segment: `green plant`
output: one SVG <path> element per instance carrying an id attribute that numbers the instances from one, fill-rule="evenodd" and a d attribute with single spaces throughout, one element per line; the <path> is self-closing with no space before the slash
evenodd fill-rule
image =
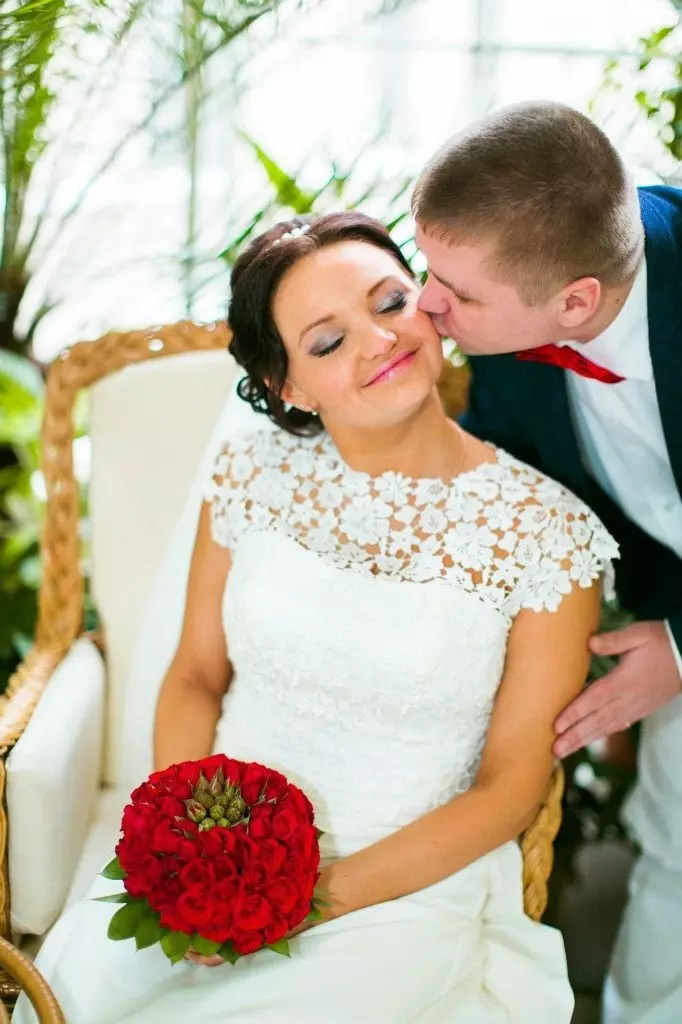
<path id="1" fill-rule="evenodd" d="M 41 374 L 31 362 L 14 353 L 0 351 L 0 444 L 10 447 L 15 457 L 0 470 L 0 493 L 3 499 L 0 511 L 0 574 L 3 580 L 0 595 L 0 689 L 4 688 L 17 660 L 25 654 L 32 635 L 36 609 L 36 593 L 40 577 L 37 550 L 40 512 L 38 465 L 38 434 L 42 412 L 44 387 Z"/>
<path id="2" fill-rule="evenodd" d="M 599 121 L 616 95 L 629 97 L 635 123 L 640 122 L 647 124 L 653 141 L 658 147 L 658 152 L 647 147 L 647 163 L 664 178 L 676 176 L 679 162 L 682 158 L 682 23 L 680 19 L 681 3 L 672 4 L 677 12 L 677 19 L 654 30 L 638 40 L 636 57 L 611 60 L 606 65 L 603 82 L 591 105 L 591 112 Z"/>

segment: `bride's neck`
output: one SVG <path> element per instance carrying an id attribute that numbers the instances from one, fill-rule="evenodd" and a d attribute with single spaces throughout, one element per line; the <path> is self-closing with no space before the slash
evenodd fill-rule
<path id="1" fill-rule="evenodd" d="M 389 428 L 374 430 L 339 429 L 333 425 L 327 425 L 328 432 L 344 462 L 352 469 L 376 476 L 388 471 L 398 472 L 409 477 L 449 479 L 458 472 L 462 454 L 462 439 L 444 412 L 435 389 L 433 396 L 414 416 Z"/>

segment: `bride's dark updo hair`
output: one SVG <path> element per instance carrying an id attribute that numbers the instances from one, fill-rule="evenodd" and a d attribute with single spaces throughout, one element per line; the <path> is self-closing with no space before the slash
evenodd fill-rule
<path id="1" fill-rule="evenodd" d="M 258 412 L 266 415 L 276 424 L 293 435 L 310 436 L 322 431 L 323 426 L 317 415 L 286 405 L 281 395 L 288 373 L 287 353 L 274 321 L 272 311 L 276 291 L 286 272 L 303 257 L 334 244 L 350 240 L 366 242 L 390 253 L 410 276 L 414 276 L 409 264 L 398 246 L 379 222 L 359 212 L 340 212 L 315 218 L 299 217 L 281 222 L 251 242 L 234 264 L 231 275 L 231 295 L 227 319 L 233 337 L 228 348 L 247 374 L 238 384 L 238 394 Z"/>

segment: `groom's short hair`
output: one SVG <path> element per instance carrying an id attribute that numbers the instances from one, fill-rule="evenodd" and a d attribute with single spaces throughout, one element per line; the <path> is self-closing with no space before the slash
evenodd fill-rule
<path id="1" fill-rule="evenodd" d="M 554 291 L 583 276 L 593 276 L 606 285 L 621 284 L 633 278 L 643 254 L 643 233 L 635 185 L 618 152 L 601 129 L 587 117 L 566 106 L 551 102 L 530 102 L 501 109 L 447 141 L 422 171 L 413 194 L 412 212 L 423 230 L 447 241 L 474 242 L 485 239 L 495 245 L 490 270 L 495 277 L 515 286 L 527 304 L 545 302 Z"/>

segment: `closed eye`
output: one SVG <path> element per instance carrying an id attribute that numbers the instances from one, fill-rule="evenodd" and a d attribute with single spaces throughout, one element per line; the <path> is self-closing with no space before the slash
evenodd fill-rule
<path id="1" fill-rule="evenodd" d="M 343 335 L 322 349 L 314 351 L 311 354 L 316 357 L 320 358 L 329 355 L 338 349 L 344 340 Z"/>
<path id="2" fill-rule="evenodd" d="M 398 291 L 390 294 L 387 298 L 384 303 L 379 306 L 377 311 L 381 314 L 387 314 L 399 311 L 405 308 L 407 301 L 406 292 Z"/>

